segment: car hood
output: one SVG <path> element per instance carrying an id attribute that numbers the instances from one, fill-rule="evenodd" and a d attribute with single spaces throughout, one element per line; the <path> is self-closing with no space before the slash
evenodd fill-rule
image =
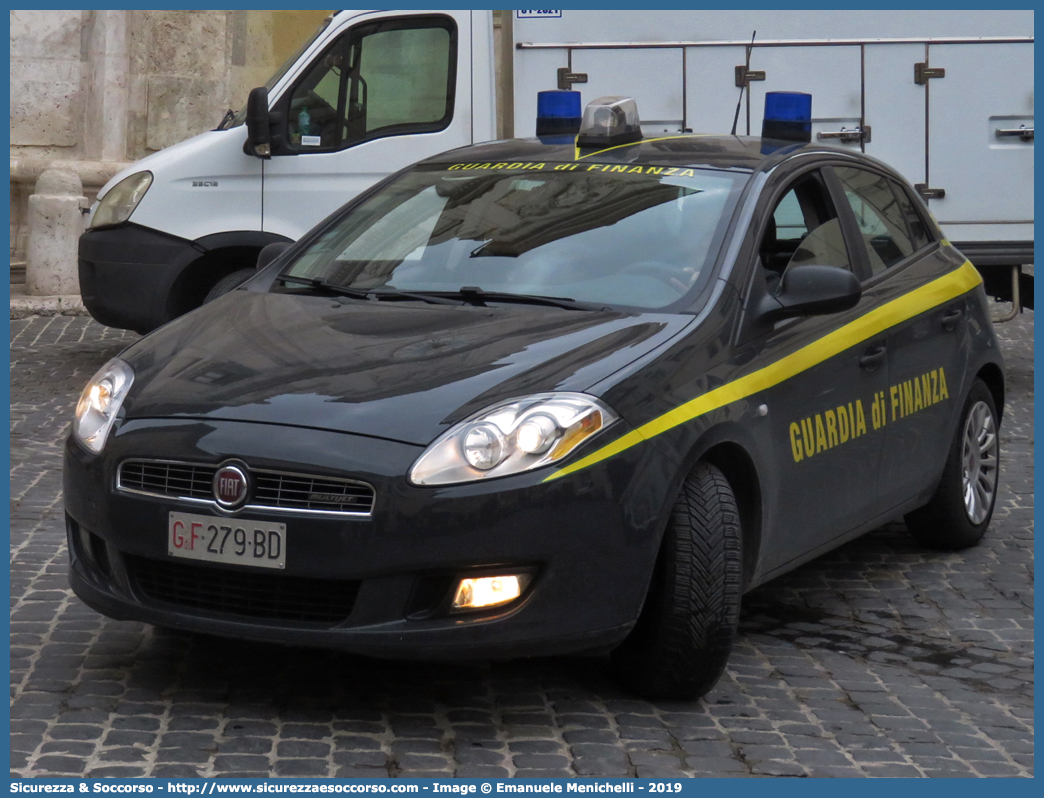
<path id="1" fill-rule="evenodd" d="M 421 304 L 417 302 L 373 302 L 238 290 L 175 321 L 131 346 L 123 356 L 135 371 L 135 381 L 124 405 L 126 418 L 187 417 L 285 424 L 355 433 L 425 446 L 456 422 L 499 400 L 552 390 L 582 391 L 672 338 L 694 320 L 692 316 L 654 313 L 588 312 L 524 305 L 471 306 Z"/>

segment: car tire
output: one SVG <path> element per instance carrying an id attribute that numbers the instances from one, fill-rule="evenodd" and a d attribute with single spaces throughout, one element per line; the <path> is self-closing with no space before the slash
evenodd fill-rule
<path id="1" fill-rule="evenodd" d="M 684 482 L 668 524 L 647 598 L 636 626 L 626 640 L 613 653 L 613 664 L 618 680 L 631 691 L 650 698 L 695 699 L 708 693 L 720 678 L 730 654 L 737 629 L 743 587 L 742 564 L 742 534 L 735 495 L 721 471 L 709 463 L 699 463 Z"/>
<path id="2" fill-rule="evenodd" d="M 993 395 L 981 380 L 975 379 L 969 391 L 938 487 L 928 503 L 904 516 L 911 535 L 921 544 L 941 550 L 957 550 L 974 546 L 980 541 L 989 525 L 995 505 L 999 484 L 999 423 Z"/>
<path id="3" fill-rule="evenodd" d="M 219 280 L 211 289 L 205 297 L 203 304 L 206 304 L 233 290 L 245 282 L 257 272 L 253 269 L 240 269 L 229 274 Z"/>

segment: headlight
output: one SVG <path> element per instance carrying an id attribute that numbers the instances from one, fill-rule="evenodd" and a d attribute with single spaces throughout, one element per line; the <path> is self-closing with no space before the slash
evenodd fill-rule
<path id="1" fill-rule="evenodd" d="M 115 420 L 117 414 L 132 384 L 134 376 L 131 367 L 120 359 L 113 359 L 100 369 L 89 382 L 82 393 L 76 407 L 73 428 L 77 440 L 94 453 L 100 453 L 104 447 L 109 432 Z"/>
<path id="2" fill-rule="evenodd" d="M 111 188 L 100 201 L 91 221 L 91 228 L 115 225 L 127 221 L 147 191 L 153 179 L 153 175 L 147 171 L 142 171 L 129 176 Z"/>
<path id="3" fill-rule="evenodd" d="M 415 485 L 441 485 L 481 480 L 524 472 L 561 460 L 581 444 L 617 420 L 616 414 L 599 400 L 582 393 L 546 393 L 500 403 L 455 426 L 432 443 L 410 470 L 409 479 Z"/>

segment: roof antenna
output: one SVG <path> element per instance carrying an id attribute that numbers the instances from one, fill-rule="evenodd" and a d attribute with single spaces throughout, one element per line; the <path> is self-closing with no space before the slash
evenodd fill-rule
<path id="1" fill-rule="evenodd" d="M 745 76 L 741 86 L 732 128 L 730 135 L 736 136 L 736 130 L 745 87 L 750 83 Z M 756 36 L 756 30 L 754 30 L 752 35 L 751 44 L 747 46 L 746 51 L 745 72 L 749 71 L 752 47 Z"/>

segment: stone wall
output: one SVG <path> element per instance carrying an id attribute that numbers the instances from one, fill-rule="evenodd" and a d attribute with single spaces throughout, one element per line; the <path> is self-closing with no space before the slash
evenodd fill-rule
<path id="1" fill-rule="evenodd" d="M 10 10 L 11 66 L 11 262 L 24 258 L 26 202 L 40 173 L 57 162 L 80 175 L 86 195 L 92 199 L 104 182 L 127 163 L 212 128 L 220 121 L 226 109 L 242 107 L 250 88 L 261 84 L 315 29 L 330 11 L 82 10 L 38 11 Z"/>

